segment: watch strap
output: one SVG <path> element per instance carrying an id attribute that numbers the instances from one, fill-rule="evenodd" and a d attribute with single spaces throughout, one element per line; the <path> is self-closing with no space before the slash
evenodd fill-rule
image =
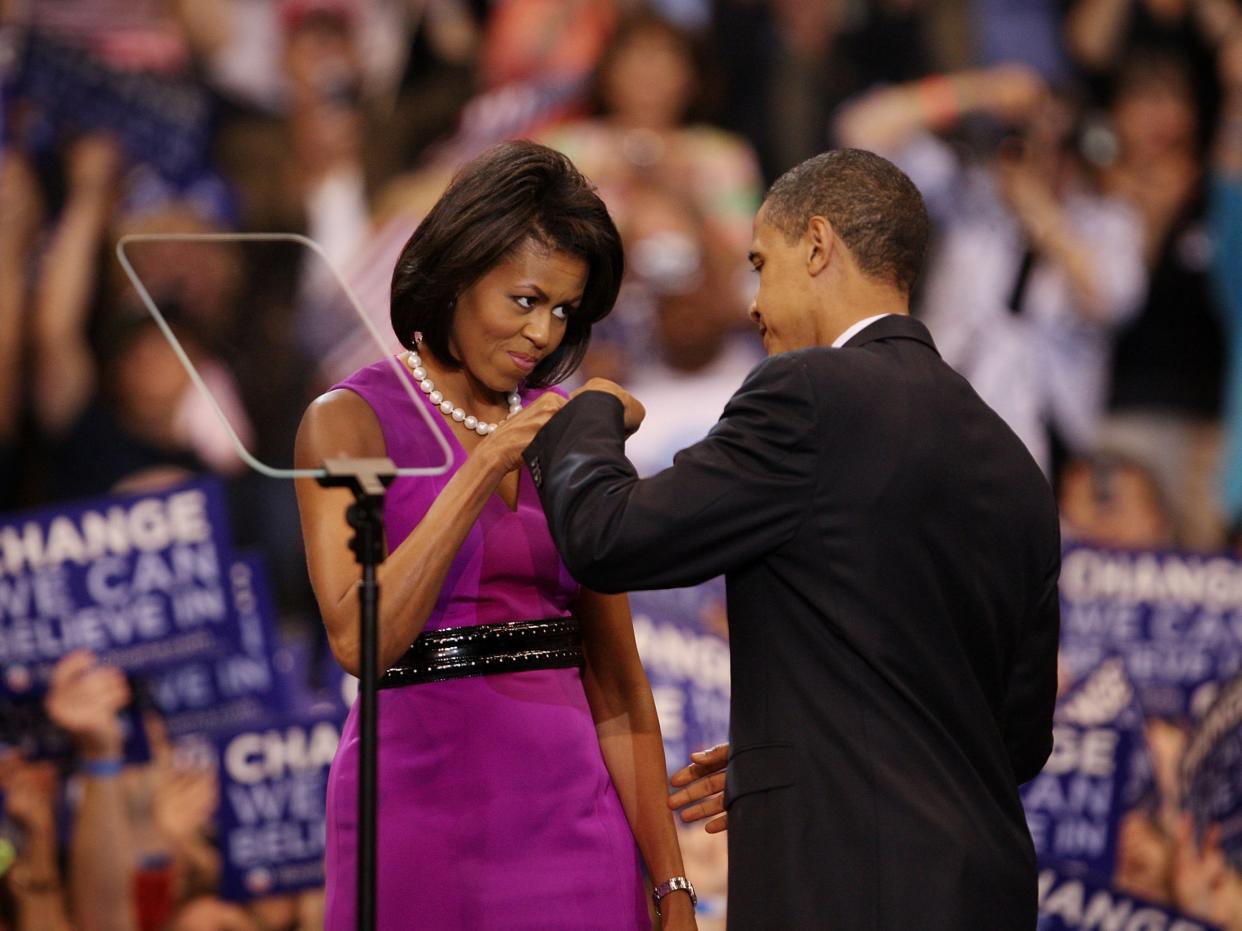
<path id="1" fill-rule="evenodd" d="M 652 894 L 657 916 L 662 917 L 660 903 L 663 898 L 675 891 L 684 891 L 689 894 L 692 904 L 697 906 L 697 895 L 693 886 L 686 876 L 675 876 L 654 887 Z"/>

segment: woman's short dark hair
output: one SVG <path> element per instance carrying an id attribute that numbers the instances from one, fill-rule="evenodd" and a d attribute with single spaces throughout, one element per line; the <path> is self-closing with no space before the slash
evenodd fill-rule
<path id="1" fill-rule="evenodd" d="M 391 287 L 391 322 L 399 341 L 413 349 L 415 331 L 440 362 L 456 367 L 461 365 L 449 348 L 449 334 L 458 296 L 528 240 L 583 259 L 589 268 L 580 305 L 569 315 L 563 342 L 525 379 L 529 387 L 544 387 L 560 382 L 575 370 L 585 354 L 592 326 L 608 314 L 615 302 L 623 273 L 623 252 L 619 233 L 595 189 L 563 154 L 527 140 L 495 145 L 463 167 L 410 238 L 396 264 Z"/>

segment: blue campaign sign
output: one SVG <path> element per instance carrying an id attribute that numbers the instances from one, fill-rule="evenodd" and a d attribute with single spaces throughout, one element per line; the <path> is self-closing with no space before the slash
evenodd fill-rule
<path id="1" fill-rule="evenodd" d="M 1083 676 L 1112 654 L 1122 657 L 1146 715 L 1196 719 L 1205 709 L 1218 684 L 1242 669 L 1242 562 L 1231 557 L 1170 552 L 1116 551 L 1072 546 L 1064 554 L 1061 578 L 1061 656 L 1072 675 Z"/>
<path id="2" fill-rule="evenodd" d="M 1130 735 L 1131 758 L 1125 784 L 1120 786 L 1122 804 L 1127 808 L 1137 805 L 1153 784 L 1152 762 L 1149 755 L 1144 730 L 1144 712 L 1138 700 L 1136 687 L 1127 674 L 1123 658 L 1111 657 L 1098 666 L 1087 678 L 1077 683 L 1058 703 L 1054 716 L 1057 722 L 1086 727 L 1103 724 L 1126 732 Z"/>
<path id="3" fill-rule="evenodd" d="M 724 586 L 722 578 L 692 588 L 631 593 L 630 600 L 637 646 L 653 692 L 662 731 L 667 762 L 671 770 L 679 769 L 687 763 L 690 753 L 728 740 L 730 683 L 728 643 L 716 631 L 724 628 Z"/>
<path id="4" fill-rule="evenodd" d="M 1094 876 L 1055 863 L 1043 863 L 1040 868 L 1038 890 L 1039 912 L 1037 931 L 1219 931 L 1216 926 L 1180 915 L 1163 907 L 1115 890 Z"/>
<path id="5" fill-rule="evenodd" d="M 177 736 L 188 733 L 233 730 L 262 720 L 272 712 L 284 710 L 288 704 L 285 689 L 273 670 L 272 655 L 276 647 L 275 611 L 264 563 L 257 555 L 233 560 L 228 572 L 229 589 L 239 629 L 237 640 L 241 648 L 218 657 L 191 662 L 147 677 L 147 688 L 153 702 L 163 715 L 170 735 Z"/>
<path id="6" fill-rule="evenodd" d="M 212 105 L 206 90 L 189 78 L 180 79 L 149 73 L 116 71 L 85 52 L 33 32 L 25 35 L 12 82 L 5 94 L 35 105 L 53 137 L 90 131 L 106 131 L 119 138 L 131 158 L 151 164 L 170 182 L 183 185 L 205 169 L 210 140 Z"/>
<path id="7" fill-rule="evenodd" d="M 328 770 L 341 735 L 338 716 L 311 718 L 293 714 L 273 719 L 268 725 L 218 737 L 220 800 L 217 816 L 218 839 L 223 858 L 222 893 L 225 898 L 236 901 L 319 886 L 324 883 L 325 807 Z"/>
<path id="8" fill-rule="evenodd" d="M 1114 873 L 1121 816 L 1133 800 L 1132 780 L 1142 749 L 1141 721 L 1132 690 L 1119 660 L 1112 660 L 1063 698 L 1054 717 L 1052 754 L 1041 773 L 1019 790 L 1038 857 L 1071 863 L 1106 877 Z"/>
<path id="9" fill-rule="evenodd" d="M 294 713 L 315 717 L 336 717 L 340 722 L 344 721 L 357 694 L 358 680 L 344 671 L 332 655 L 321 631 L 315 636 L 287 634 L 281 638 L 273 656 L 273 666 L 282 689 L 287 697 L 288 708 Z"/>
<path id="10" fill-rule="evenodd" d="M 84 648 L 131 673 L 147 673 L 202 658 L 238 653 L 241 647 L 228 570 L 232 563 L 222 489 L 217 481 L 202 481 L 157 493 L 111 497 L 0 517 L 0 669 L 0 694 L 20 694 L 45 687 L 52 666 L 67 653 Z"/>

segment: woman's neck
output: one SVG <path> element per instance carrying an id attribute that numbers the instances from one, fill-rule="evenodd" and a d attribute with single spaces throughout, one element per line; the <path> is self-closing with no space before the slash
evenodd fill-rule
<path id="1" fill-rule="evenodd" d="M 449 367 L 429 350 L 425 350 L 419 354 L 424 366 L 438 390 L 456 406 L 462 407 L 467 413 L 492 422 L 508 414 L 507 394 L 490 388 L 472 374 L 465 366 Z"/>

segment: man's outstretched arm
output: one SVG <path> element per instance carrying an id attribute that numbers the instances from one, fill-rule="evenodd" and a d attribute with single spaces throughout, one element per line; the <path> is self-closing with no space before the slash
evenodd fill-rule
<path id="1" fill-rule="evenodd" d="M 526 450 L 525 457 L 536 482 L 555 542 L 576 580 L 590 588 L 610 592 L 692 585 L 764 556 L 791 539 L 810 505 L 822 459 L 813 388 L 800 352 L 775 356 L 758 366 L 730 401 L 721 419 L 704 440 L 679 453 L 669 469 L 641 481 L 624 454 L 623 404 L 615 397 L 600 391 L 584 391 L 551 420 Z"/>

